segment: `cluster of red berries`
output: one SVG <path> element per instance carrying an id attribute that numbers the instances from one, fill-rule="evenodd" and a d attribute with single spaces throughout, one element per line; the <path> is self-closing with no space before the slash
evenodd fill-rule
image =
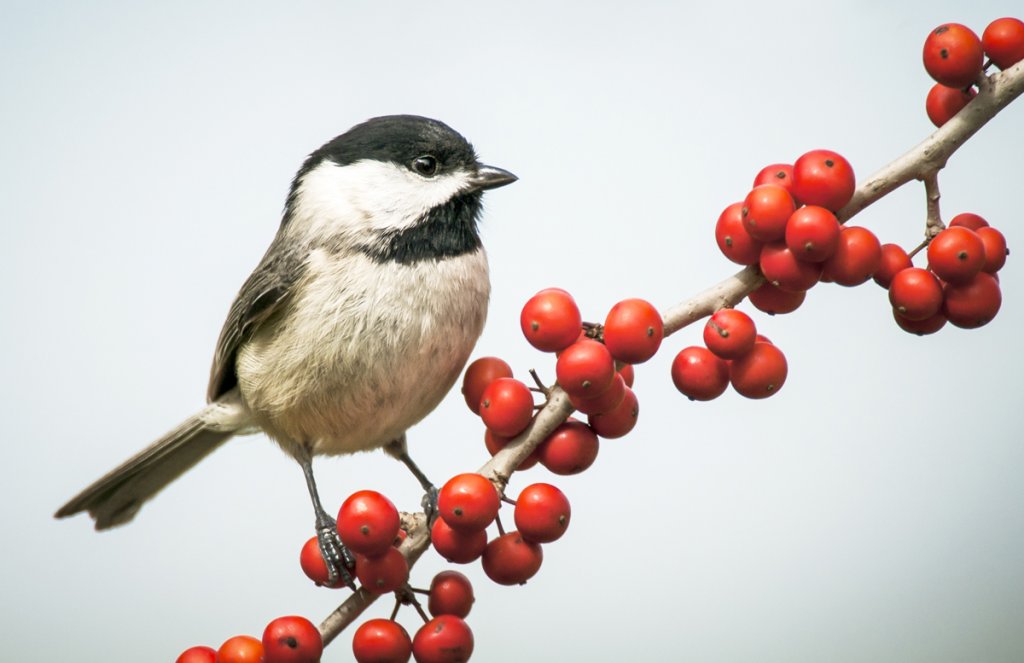
<path id="1" fill-rule="evenodd" d="M 920 335 L 931 334 L 942 328 L 948 321 L 958 327 L 969 329 L 980 327 L 993 319 L 1001 306 L 1001 293 L 996 274 L 1004 265 L 1008 252 L 1004 236 L 977 214 L 965 213 L 953 217 L 948 228 L 941 231 L 929 242 L 927 251 L 928 269 L 914 267 L 908 254 L 896 244 L 883 245 L 883 263 L 875 275 L 875 281 L 888 290 L 895 320 L 902 329 Z"/>
<path id="2" fill-rule="evenodd" d="M 737 392 L 746 397 L 756 399 L 765 398 L 778 392 L 784 384 L 788 370 L 784 354 L 765 337 L 757 333 L 753 320 L 743 312 L 733 309 L 721 309 L 711 316 L 704 329 L 705 346 L 690 346 L 679 352 L 672 364 L 671 375 L 677 389 L 692 400 L 706 401 L 719 397 L 730 383 Z"/>
<path id="3" fill-rule="evenodd" d="M 441 488 L 438 501 L 439 517 L 432 526 L 431 539 L 436 550 L 450 562 L 464 564 L 481 559 L 484 572 L 494 582 L 505 585 L 523 584 L 538 572 L 543 559 L 542 543 L 550 543 L 560 538 L 567 529 L 571 515 L 570 503 L 560 489 L 547 483 L 536 483 L 524 488 L 514 503 L 514 519 L 517 530 L 505 533 L 499 522 L 499 536 L 488 541 L 486 529 L 497 519 L 501 498 L 492 483 L 478 473 L 456 475 Z"/>
<path id="4" fill-rule="evenodd" d="M 318 629 L 305 618 L 297 616 L 286 616 L 275 619 L 268 624 L 261 639 L 246 635 L 235 636 L 227 640 L 216 650 L 206 646 L 191 647 L 180 654 L 175 663 L 315 663 L 320 660 L 323 649 L 323 643 Z"/>
<path id="5" fill-rule="evenodd" d="M 865 282 L 876 266 L 871 261 L 871 248 L 878 249 L 877 239 L 863 228 L 841 226 L 834 213 L 850 202 L 855 188 L 854 172 L 847 160 L 837 153 L 827 150 L 814 150 L 803 155 L 793 164 L 772 164 L 762 169 L 754 179 L 753 187 L 744 200 L 728 206 L 721 214 L 716 225 L 716 240 L 724 255 L 733 262 L 744 265 L 759 265 L 769 284 L 787 294 L 779 295 L 768 289 L 751 296 L 752 304 L 770 313 L 793 311 L 803 301 L 804 293 L 820 280 L 831 281 L 850 286 Z"/>
<path id="6" fill-rule="evenodd" d="M 926 111 L 929 118 L 935 125 L 941 127 L 967 105 L 976 95 L 975 83 L 988 64 L 983 65 L 985 56 L 1002 71 L 1024 59 L 1024 22 L 1016 18 L 1007 17 L 998 19 L 989 24 L 980 39 L 969 27 L 956 23 L 943 24 L 932 31 L 924 43 L 923 60 L 926 71 L 936 82 L 926 97 Z"/>
<path id="7" fill-rule="evenodd" d="M 445 571 L 435 576 L 427 593 L 429 597 L 428 608 L 433 618 L 425 622 L 411 639 L 404 628 L 392 619 L 375 619 L 362 624 L 354 634 L 352 648 L 358 663 L 404 663 L 414 656 L 419 663 L 468 660 L 473 648 L 473 635 L 465 621 L 474 599 L 473 590 L 468 578 L 456 571 Z M 375 594 L 394 592 L 404 588 L 410 576 L 407 561 L 398 549 L 407 535 L 401 528 L 399 511 L 385 495 L 371 490 L 361 490 L 349 496 L 339 510 L 337 524 L 339 536 L 355 557 L 355 575 L 363 588 Z M 305 543 L 300 554 L 300 564 L 305 574 L 318 585 L 337 588 L 345 585 L 341 578 L 330 584 L 327 569 L 315 536 Z M 446 489 L 438 504 L 450 505 L 450 491 Z M 474 475 L 485 483 L 492 494 L 497 495 L 490 483 L 478 475 Z M 295 663 L 308 659 L 295 659 Z"/>
<path id="8" fill-rule="evenodd" d="M 412 639 L 402 625 L 392 619 L 374 618 L 361 624 L 353 635 L 352 646 L 353 655 L 358 663 L 406 663 L 413 656 L 418 663 L 455 663 L 469 660 L 474 647 L 473 633 L 465 621 L 475 599 L 472 586 L 468 578 L 457 571 L 447 570 L 437 574 L 433 579 L 429 590 L 419 590 L 429 595 L 428 609 L 433 618 L 425 621 Z"/>
<path id="9" fill-rule="evenodd" d="M 517 469 L 524 470 L 539 462 L 556 474 L 575 474 L 589 467 L 597 456 L 598 436 L 610 439 L 623 437 L 635 426 L 639 411 L 638 400 L 632 389 L 634 377 L 632 365 L 648 360 L 657 352 L 663 337 L 663 321 L 655 307 L 642 299 L 627 299 L 616 304 L 608 314 L 603 325 L 583 324 L 577 303 L 567 291 L 550 287 L 529 298 L 521 313 L 521 328 L 528 342 L 539 350 L 556 354 L 556 377 L 575 409 L 588 416 L 586 425 L 572 418 L 557 428 Z M 486 428 L 485 444 L 493 456 L 530 425 L 535 408 L 530 388 L 514 377 L 510 366 L 498 357 L 483 357 L 471 363 L 465 374 L 462 389 L 468 407 L 482 418 Z"/>

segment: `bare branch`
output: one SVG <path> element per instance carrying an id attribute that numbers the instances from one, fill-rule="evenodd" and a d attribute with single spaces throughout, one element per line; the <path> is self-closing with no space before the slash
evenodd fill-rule
<path id="1" fill-rule="evenodd" d="M 979 82 L 980 92 L 961 112 L 921 143 L 868 179 L 857 188 L 851 201 L 836 216 L 844 222 L 897 188 L 914 179 L 924 179 L 942 168 L 953 153 L 1003 108 L 1024 92 L 1024 60 L 1012 67 Z M 574 411 L 567 394 L 555 384 L 549 391 L 547 402 L 524 431 L 482 466 L 478 472 L 492 481 L 502 495 L 516 467 L 559 425 Z M 757 267 L 747 267 L 701 293 L 670 308 L 664 313 L 665 335 L 670 335 L 723 307 L 737 304 L 764 281 Z M 327 617 L 319 627 L 325 646 L 379 597 L 361 588 Z M 431 537 L 423 514 L 403 514 L 403 526 L 409 534 L 400 549 L 411 567 L 429 546 Z"/>
<path id="2" fill-rule="evenodd" d="M 959 113 L 922 142 L 869 178 L 858 187 L 852 199 L 837 215 L 840 221 L 844 222 L 893 190 L 914 179 L 922 179 L 926 173 L 936 172 L 943 167 L 953 153 L 1001 110 L 1024 91 L 1024 60 L 1010 68 L 990 77 L 981 77 L 979 94 Z"/>

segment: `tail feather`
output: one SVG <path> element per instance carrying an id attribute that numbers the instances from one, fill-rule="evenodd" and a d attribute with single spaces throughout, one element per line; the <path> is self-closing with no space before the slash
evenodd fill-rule
<path id="1" fill-rule="evenodd" d="M 211 424 L 206 420 L 209 408 L 191 417 L 148 447 L 129 459 L 85 489 L 56 512 L 55 517 L 62 518 L 86 511 L 94 518 L 96 530 L 108 529 L 129 522 L 145 502 L 228 440 L 235 432 Z"/>

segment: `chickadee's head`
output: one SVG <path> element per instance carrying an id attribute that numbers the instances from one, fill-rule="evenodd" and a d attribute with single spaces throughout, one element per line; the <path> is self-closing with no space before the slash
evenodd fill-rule
<path id="1" fill-rule="evenodd" d="M 400 115 L 372 118 L 325 144 L 309 156 L 292 183 L 283 221 L 286 231 L 299 241 L 351 246 L 377 259 L 404 262 L 450 257 L 480 248 L 477 226 L 482 191 L 514 182 L 517 178 L 507 171 L 480 163 L 469 141 L 442 122 L 418 116 Z"/>

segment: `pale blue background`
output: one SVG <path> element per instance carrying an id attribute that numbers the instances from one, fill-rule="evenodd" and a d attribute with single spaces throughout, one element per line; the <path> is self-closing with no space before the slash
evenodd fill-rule
<path id="1" fill-rule="evenodd" d="M 743 196 L 758 168 L 820 146 L 840 150 L 863 178 L 929 135 L 920 47 L 930 28 L 953 19 L 981 31 L 991 19 L 1023 11 L 1020 2 L 723 3 L 693 8 L 677 3 L 616 3 L 4 2 L 0 6 L 0 184 L 4 445 L 0 484 L 5 551 L 0 569 L 1 660 L 15 661 L 170 661 L 187 646 L 260 631 L 276 615 L 299 612 L 318 622 L 345 595 L 309 585 L 295 560 L 313 524 L 299 468 L 263 438 L 245 438 L 226 447 L 149 505 L 129 527 L 97 535 L 86 517 L 56 523 L 50 515 L 66 498 L 201 406 L 214 342 L 231 299 L 273 235 L 289 180 L 307 152 L 357 122 L 380 113 L 413 112 L 441 118 L 473 139 L 483 159 L 519 174 L 519 184 L 488 194 L 483 233 L 492 260 L 494 291 L 490 319 L 477 354 L 501 353 L 523 377 L 531 366 L 551 380 L 554 363 L 529 348 L 518 332 L 518 308 L 538 288 L 561 285 L 575 293 L 587 319 L 599 319 L 618 298 L 641 295 L 666 308 L 735 271 L 714 247 L 713 224 L 722 208 Z M 642 419 L 630 438 L 605 443 L 591 472 L 557 481 L 574 503 L 573 525 L 562 542 L 548 546 L 542 572 L 524 588 L 495 587 L 472 565 L 479 599 L 470 617 L 480 661 L 1024 661 L 1024 425 L 1022 421 L 1024 274 L 1016 252 L 1002 274 L 1004 310 L 993 324 L 975 333 L 952 329 L 922 340 L 896 329 L 881 288 L 821 286 L 796 315 L 757 322 L 790 358 L 790 379 L 778 398 L 754 403 L 731 393 L 710 404 L 693 404 L 674 392 L 667 370 L 675 351 L 698 340 L 700 329 L 686 329 L 637 374 Z M 977 211 L 1005 231 L 1013 248 L 1024 246 L 1020 197 L 1024 101 L 1018 101 L 961 150 L 941 175 L 943 212 Z M 411 434 L 413 454 L 436 481 L 483 463 L 482 427 L 455 394 Z M 318 463 L 325 501 L 335 506 L 355 488 L 378 488 L 408 510 L 418 504 L 418 488 L 401 466 L 379 453 Z M 884 240 L 916 245 L 924 227 L 924 190 L 915 184 L 857 217 Z M 421 587 L 441 565 L 432 553 L 413 575 Z M 349 661 L 348 634 L 323 659 Z M 512 485 L 552 479 L 537 468 Z M 387 615 L 390 601 L 373 607 L 372 616 Z"/>

